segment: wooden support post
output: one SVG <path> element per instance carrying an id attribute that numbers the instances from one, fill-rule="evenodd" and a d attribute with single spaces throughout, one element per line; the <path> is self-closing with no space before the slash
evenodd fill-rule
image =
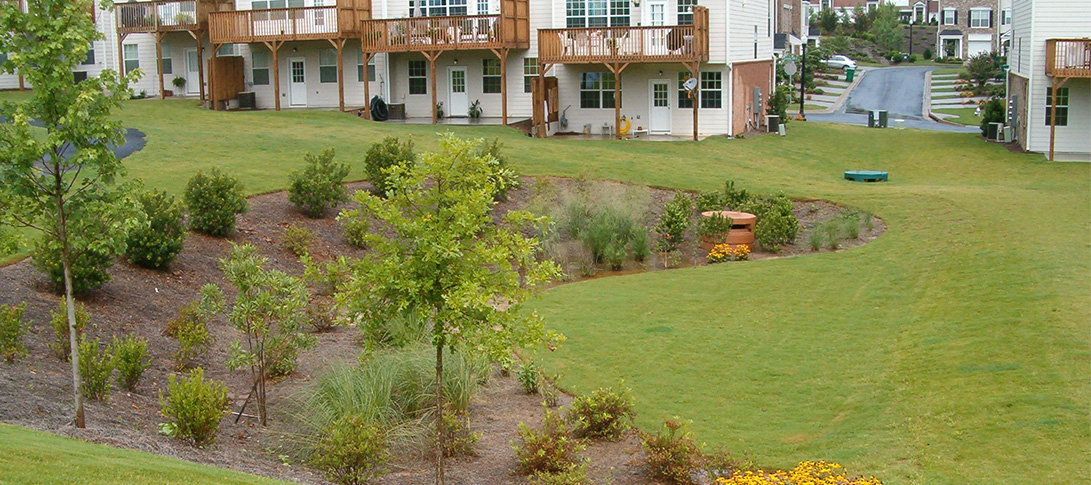
<path id="1" fill-rule="evenodd" d="M 1066 82 L 1068 78 L 1060 78 L 1059 83 L 1056 77 L 1051 80 L 1050 113 L 1050 132 L 1049 155 L 1049 161 L 1054 161 L 1055 134 L 1056 124 L 1056 109 L 1058 93 L 1059 88 Z"/>
<path id="2" fill-rule="evenodd" d="M 205 79 L 204 75 L 203 50 L 202 33 L 199 31 L 188 31 L 191 36 L 196 40 L 197 48 L 198 63 L 199 85 L 200 99 L 203 103 L 206 99 L 205 92 Z"/>
<path id="3" fill-rule="evenodd" d="M 364 66 L 364 78 L 363 82 L 364 88 L 364 109 L 363 107 L 364 118 L 370 120 L 372 119 L 370 109 L 370 93 L 369 84 L 370 84 L 367 67 L 369 64 L 372 57 L 374 57 L 374 53 L 367 52 L 363 52 L 363 57 L 362 61 Z"/>
<path id="4" fill-rule="evenodd" d="M 124 62 L 124 53 L 123 42 L 128 34 L 124 34 L 119 32 L 118 34 L 117 49 L 118 61 L 119 59 L 118 72 L 119 76 L 123 76 L 127 74 L 125 71 Z"/>
<path id="5" fill-rule="evenodd" d="M 339 108 L 342 113 L 345 109 L 344 92 L 344 79 L 343 56 L 343 49 L 347 39 L 327 39 L 333 46 L 336 50 L 337 56 L 338 96 L 339 94 Z"/>
<path id="6" fill-rule="evenodd" d="M 284 41 L 263 42 L 272 51 L 273 57 L 274 88 L 275 102 L 275 110 L 279 112 L 281 108 L 280 93 L 279 57 L 279 49 L 284 43 Z"/>
<path id="7" fill-rule="evenodd" d="M 506 59 L 508 52 L 508 48 L 502 48 L 498 49 L 490 49 L 500 59 L 501 79 L 501 91 L 502 113 L 502 124 L 507 127 L 508 121 L 507 86 L 507 73 Z"/>
<path id="8" fill-rule="evenodd" d="M 692 115 L 693 119 L 692 122 L 693 140 L 698 141 L 699 126 L 698 117 L 700 105 L 699 92 L 700 86 L 699 71 L 700 61 L 689 66 L 687 66 L 691 73 L 691 75 L 697 82 L 691 94 L 692 100 Z"/>
<path id="9" fill-rule="evenodd" d="M 430 85 L 432 108 L 432 124 L 438 124 L 437 100 L 436 83 L 437 85 L 436 77 L 435 62 L 441 53 L 441 51 L 434 52 L 422 52 L 429 62 Z"/>
<path id="10" fill-rule="evenodd" d="M 163 67 L 162 44 L 162 39 L 165 33 L 159 32 L 154 33 L 156 49 L 159 90 L 159 95 L 160 99 L 165 99 L 165 91 Z"/>
<path id="11" fill-rule="evenodd" d="M 24 77 L 20 74 L 18 78 L 19 86 L 19 90 L 21 91 L 26 89 L 25 86 L 25 82 Z"/>
<path id="12" fill-rule="evenodd" d="M 214 58 L 215 58 L 220 45 L 216 44 L 210 44 L 212 53 L 209 62 L 209 91 L 208 95 L 209 103 L 209 108 L 213 110 L 217 110 L 215 95 L 216 75 Z"/>
<path id="13" fill-rule="evenodd" d="M 606 64 L 607 68 L 613 73 L 615 78 L 614 84 L 615 135 L 618 140 L 622 138 L 620 123 L 621 119 L 620 109 L 621 99 L 621 92 L 620 88 L 622 71 L 628 66 L 628 62 L 624 64 Z"/>
<path id="14" fill-rule="evenodd" d="M 533 97 L 533 102 L 535 103 L 534 110 L 540 114 L 537 120 L 537 137 L 541 138 L 545 138 L 547 134 L 548 118 L 548 113 L 545 108 L 544 104 L 547 99 L 547 94 L 545 90 L 545 74 L 548 69 L 544 63 L 539 63 L 538 75 L 537 90 Z"/>

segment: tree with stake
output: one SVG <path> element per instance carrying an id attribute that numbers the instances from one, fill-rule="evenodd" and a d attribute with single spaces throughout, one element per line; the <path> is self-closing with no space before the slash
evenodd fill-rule
<path id="1" fill-rule="evenodd" d="M 6 102 L 0 108 L 5 123 L 0 127 L 0 224 L 36 229 L 45 236 L 48 244 L 58 246 L 61 262 L 70 339 L 76 426 L 82 428 L 85 424 L 75 325 L 72 270 L 75 253 L 82 249 L 119 254 L 125 247 L 125 227 L 133 223 L 135 201 L 125 198 L 127 187 L 110 188 L 124 169 L 109 146 L 119 146 L 123 140 L 120 123 L 110 120 L 110 112 L 131 95 L 127 85 L 141 74 L 137 70 L 122 78 L 109 68 L 96 77 L 76 83 L 71 70 L 83 61 L 92 41 L 101 39 L 85 3 L 66 0 L 27 0 L 25 14 L 16 2 L 0 3 L 0 31 L 10 33 L 0 37 L 0 52 L 6 52 L 9 58 L 0 68 L 4 74 L 20 73 L 35 88 L 30 97 L 21 102 Z M 39 122 L 45 135 L 32 130 L 31 121 Z M 103 8 L 112 8 L 112 2 L 103 2 Z"/>
<path id="2" fill-rule="evenodd" d="M 350 279 L 338 299 L 362 325 L 374 325 L 402 312 L 416 312 L 431 323 L 432 342 L 436 350 L 436 483 L 443 484 L 442 381 L 444 347 L 483 354 L 497 360 L 510 359 L 512 349 L 548 341 L 551 347 L 561 336 L 546 332 L 538 315 L 521 311 L 520 306 L 543 283 L 560 274 L 555 263 L 536 260 L 540 241 L 524 236 L 523 228 L 548 222 L 523 211 L 508 212 L 497 224 L 490 213 L 495 203 L 494 194 L 515 178 L 491 155 L 478 153 L 479 140 L 460 140 L 449 134 L 443 136 L 440 152 L 423 155 L 420 162 L 389 168 L 389 188 L 384 198 L 360 190 L 353 198 L 365 209 L 357 213 L 370 216 L 383 227 L 367 235 L 370 254 L 348 263 Z"/>

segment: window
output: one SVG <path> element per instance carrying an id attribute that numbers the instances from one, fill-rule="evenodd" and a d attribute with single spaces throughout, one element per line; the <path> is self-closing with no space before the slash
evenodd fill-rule
<path id="1" fill-rule="evenodd" d="M 992 13 L 991 9 L 970 9 L 970 28 L 991 28 Z"/>
<path id="2" fill-rule="evenodd" d="M 216 56 L 219 57 L 238 56 L 239 52 L 236 44 L 225 44 L 220 47 L 216 53 Z"/>
<path id="3" fill-rule="evenodd" d="M 484 15 L 489 13 L 489 0 L 477 0 L 477 13 L 480 15 Z"/>
<path id="4" fill-rule="evenodd" d="M 84 65 L 94 65 L 96 62 L 95 54 L 95 50 L 93 42 L 89 45 L 85 60 L 81 63 Z M 169 72 L 168 70 L 163 72 Z"/>
<path id="5" fill-rule="evenodd" d="M 532 80 L 538 76 L 538 67 L 539 69 L 537 58 L 529 57 L 524 59 L 523 65 L 524 83 L 524 92 L 528 93 L 532 92 Z"/>
<path id="6" fill-rule="evenodd" d="M 693 25 L 693 13 L 692 15 L 693 8 L 696 4 L 696 0 L 677 0 L 677 21 L 678 25 Z"/>
<path id="7" fill-rule="evenodd" d="M 1056 126 L 1067 126 L 1069 98 L 1069 88 L 1063 87 L 1057 89 L 1056 104 Z M 1046 87 L 1045 126 L 1051 126 L 1052 103 L 1054 102 L 1052 94 L 1052 87 Z"/>
<path id="8" fill-rule="evenodd" d="M 718 109 L 722 107 L 722 72 L 700 72 L 700 107 L 703 109 Z"/>
<path id="9" fill-rule="evenodd" d="M 957 25 L 957 11 L 954 9 L 943 9 L 943 25 Z"/>
<path id="10" fill-rule="evenodd" d="M 376 70 L 375 57 L 373 56 L 369 61 L 367 65 L 367 81 L 371 82 L 376 80 Z M 358 50 L 357 52 L 358 56 L 357 62 L 358 72 L 358 81 L 364 82 L 363 52 Z"/>
<path id="11" fill-rule="evenodd" d="M 320 83 L 335 83 L 338 81 L 337 62 L 337 53 L 335 49 L 330 48 L 319 50 L 319 63 Z"/>
<path id="12" fill-rule="evenodd" d="M 678 73 L 678 108 L 693 108 L 693 100 L 690 96 L 689 92 L 685 89 L 683 85 L 687 79 L 691 78 L 691 73 L 683 71 Z"/>
<path id="13" fill-rule="evenodd" d="M 162 70 L 164 74 L 173 74 L 173 69 L 170 46 L 165 43 L 162 46 Z"/>
<path id="14" fill-rule="evenodd" d="M 587 72 L 581 73 L 580 92 L 580 104 L 581 108 L 614 108 L 614 94 L 615 78 L 613 73 Z"/>
<path id="15" fill-rule="evenodd" d="M 123 44 L 124 72 L 127 74 L 140 67 L 139 62 L 139 49 L 137 44 Z"/>
<path id="16" fill-rule="evenodd" d="M 0 52 L 0 66 L 7 62 L 8 58 L 8 56 L 6 53 Z"/>
<path id="17" fill-rule="evenodd" d="M 270 74 L 271 52 L 263 50 L 254 50 L 252 53 L 253 64 L 252 65 L 252 79 L 253 85 L 270 85 Z"/>
<path id="18" fill-rule="evenodd" d="M 285 9 L 286 8 L 297 8 L 304 7 L 304 0 L 253 0 L 251 3 L 252 10 Z M 266 12 L 253 14 L 254 20 L 280 20 L 287 19 L 287 12 L 279 11 L 281 12 Z"/>
<path id="19" fill-rule="evenodd" d="M 421 16 L 463 16 L 468 14 L 467 7 L 467 0 L 410 0 L 410 17 Z"/>
<path id="20" fill-rule="evenodd" d="M 1002 18 L 1001 25 L 1010 25 L 1012 21 L 1012 13 L 1011 8 L 1006 8 L 1002 10 Z"/>
<path id="21" fill-rule="evenodd" d="M 572 28 L 619 26 L 630 26 L 630 0 L 566 0 L 566 7 L 567 27 Z"/>
<path id="22" fill-rule="evenodd" d="M 409 90 L 409 94 L 414 95 L 423 94 L 427 94 L 427 70 L 425 61 L 421 60 L 410 60 L 408 64 Z"/>
<path id="23" fill-rule="evenodd" d="M 499 59 L 483 59 L 482 78 L 482 92 L 488 94 L 501 93 L 501 71 Z"/>

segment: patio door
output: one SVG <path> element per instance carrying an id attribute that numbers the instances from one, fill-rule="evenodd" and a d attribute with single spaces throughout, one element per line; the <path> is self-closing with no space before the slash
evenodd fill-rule
<path id="1" fill-rule="evenodd" d="M 305 70 L 305 58 L 289 58 L 289 106 L 298 107 L 302 107 L 307 105 L 307 92 Z"/>
<path id="2" fill-rule="evenodd" d="M 671 131 L 670 84 L 667 80 L 650 80 L 650 96 L 649 133 L 654 134 L 669 134 Z"/>
<path id="3" fill-rule="evenodd" d="M 666 25 L 666 1 L 662 0 L 654 0 L 648 2 L 646 25 L 653 27 L 661 27 Z M 658 29 L 650 32 L 647 42 L 646 51 L 655 55 L 663 55 L 668 53 L 665 51 L 666 41 L 667 29 Z"/>
<path id="4" fill-rule="evenodd" d="M 185 61 L 185 75 L 186 83 L 185 88 L 187 96 L 200 93 L 200 86 L 203 81 L 200 76 L 200 72 L 199 68 L 200 60 L 196 49 L 185 49 L 184 53 Z"/>
<path id="5" fill-rule="evenodd" d="M 448 109 L 446 111 L 447 116 L 459 117 L 467 115 L 469 108 L 466 80 L 466 67 L 448 67 Z"/>

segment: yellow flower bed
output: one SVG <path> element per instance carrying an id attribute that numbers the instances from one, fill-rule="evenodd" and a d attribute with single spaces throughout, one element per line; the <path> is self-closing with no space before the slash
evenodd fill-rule
<path id="1" fill-rule="evenodd" d="M 721 478 L 717 480 L 717 484 L 722 485 L 882 485 L 881 481 L 873 477 L 859 478 L 847 478 L 844 469 L 840 464 L 821 461 L 804 461 L 789 471 L 779 470 L 774 472 L 758 471 L 737 471 L 729 478 Z"/>
<path id="2" fill-rule="evenodd" d="M 728 261 L 739 261 L 746 260 L 751 252 L 750 246 L 745 244 L 740 244 L 733 248 L 728 243 L 722 243 L 714 246 L 708 255 L 706 260 L 710 264 Z"/>

